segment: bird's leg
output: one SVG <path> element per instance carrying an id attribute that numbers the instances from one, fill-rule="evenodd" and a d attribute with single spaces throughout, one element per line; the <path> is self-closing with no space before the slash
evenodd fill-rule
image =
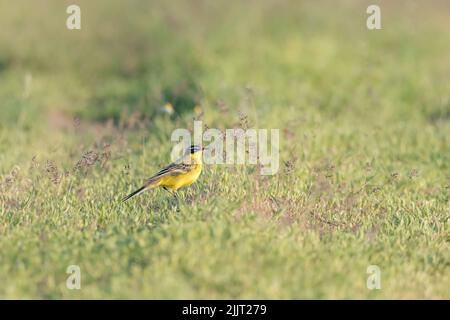
<path id="1" fill-rule="evenodd" d="M 167 187 L 163 187 L 163 189 L 170 193 L 171 195 L 177 199 L 178 199 L 178 196 L 175 191 L 170 191 Z"/>
<path id="2" fill-rule="evenodd" d="M 174 191 L 170 191 L 168 188 L 164 187 L 163 188 L 163 189 L 170 193 L 176 200 L 177 204 L 177 210 L 179 210 L 179 201 L 178 194 Z"/>
<path id="3" fill-rule="evenodd" d="M 177 211 L 180 211 L 180 204 L 179 197 L 176 191 L 174 191 L 173 194 L 176 200 L 177 204 Z"/>

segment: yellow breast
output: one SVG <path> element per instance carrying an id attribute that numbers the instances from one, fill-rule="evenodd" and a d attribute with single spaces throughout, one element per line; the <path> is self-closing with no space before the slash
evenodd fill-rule
<path id="1" fill-rule="evenodd" d="M 200 175 L 202 167 L 202 163 L 199 163 L 195 165 L 194 169 L 186 173 L 180 174 L 176 176 L 167 176 L 162 178 L 158 186 L 165 187 L 174 191 L 175 191 L 181 188 L 188 186 L 197 180 Z"/>

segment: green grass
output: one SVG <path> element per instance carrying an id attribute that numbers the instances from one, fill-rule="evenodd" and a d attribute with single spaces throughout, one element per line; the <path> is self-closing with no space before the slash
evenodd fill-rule
<path id="1" fill-rule="evenodd" d="M 369 31 L 365 26 L 367 1 L 345 1 L 337 8 L 332 1 L 311 2 L 287 1 L 128 1 L 79 1 L 82 11 L 82 31 L 67 31 L 65 24 L 67 2 L 49 1 L 44 5 L 21 2 L 0 4 L 0 234 L 0 298 L 280 298 L 285 299 L 324 298 L 450 298 L 449 282 L 450 108 L 450 6 L 444 2 L 380 1 L 383 30 Z M 213 128 L 239 128 L 246 116 L 250 127 L 281 129 L 280 170 L 277 175 L 262 177 L 253 166 L 207 166 L 196 184 L 182 192 L 183 201 L 178 212 L 164 190 L 146 193 L 123 205 L 119 200 L 169 160 L 171 132 L 177 128 L 191 128 L 195 105 L 202 105 L 204 123 Z M 66 289 L 67 266 L 81 266 L 81 290 Z M 367 290 L 367 266 L 380 266 L 382 290 Z M 159 110 L 168 101 L 174 104 L 176 112 L 170 117 Z"/>

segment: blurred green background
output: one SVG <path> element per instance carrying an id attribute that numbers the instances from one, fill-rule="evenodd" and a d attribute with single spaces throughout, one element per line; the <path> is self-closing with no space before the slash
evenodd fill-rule
<path id="1" fill-rule="evenodd" d="M 51 1 L 0 1 L 0 298 L 450 298 L 449 277 L 450 107 L 450 3 L 446 1 L 196 1 Z M 125 206 L 118 200 L 170 159 L 170 133 L 176 128 L 192 128 L 192 119 L 202 119 L 207 127 L 224 128 L 248 127 L 281 129 L 281 169 L 276 176 L 261 177 L 253 166 L 208 166 L 197 184 L 183 193 L 184 203 L 177 212 L 162 191 L 145 194 Z M 366 29 L 366 7 L 373 3 L 381 7 L 382 31 Z M 72 264 L 81 266 L 82 290 L 66 289 L 66 268 Z M 72 3 L 81 6 L 81 30 L 66 29 L 66 7 Z M 368 290 L 366 268 L 375 263 L 382 271 L 382 290 Z M 170 103 L 175 110 L 168 114 L 163 107 Z"/>

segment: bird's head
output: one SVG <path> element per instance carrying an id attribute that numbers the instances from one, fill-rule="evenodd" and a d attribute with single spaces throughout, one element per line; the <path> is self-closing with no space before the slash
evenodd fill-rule
<path id="1" fill-rule="evenodd" d="M 201 160 L 202 154 L 203 149 L 204 151 L 204 147 L 197 145 L 190 145 L 192 146 L 188 147 L 185 154 L 191 156 L 191 159 L 200 160 Z"/>

